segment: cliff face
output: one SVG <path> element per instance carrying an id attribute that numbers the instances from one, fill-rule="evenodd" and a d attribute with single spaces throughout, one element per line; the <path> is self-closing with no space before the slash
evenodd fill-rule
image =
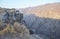
<path id="1" fill-rule="evenodd" d="M 60 28 L 60 20 L 59 19 L 55 19 L 49 18 L 39 17 L 33 14 L 28 14 L 30 15 L 26 15 L 24 18 L 26 24 L 28 28 L 29 29 L 33 31 L 35 35 L 36 34 L 39 34 L 37 35 L 42 36 L 43 39 L 49 39 L 49 38 L 52 39 L 60 39 L 60 30 L 59 32 Z M 44 37 L 45 37 L 46 38 L 44 38 Z"/>
<path id="2" fill-rule="evenodd" d="M 42 5 L 34 7 L 24 8 L 26 9 L 20 9 L 20 11 L 25 13 L 26 14 L 34 14 L 40 17 L 50 18 L 59 19 L 60 19 L 60 3 L 52 3 L 50 4 Z"/>

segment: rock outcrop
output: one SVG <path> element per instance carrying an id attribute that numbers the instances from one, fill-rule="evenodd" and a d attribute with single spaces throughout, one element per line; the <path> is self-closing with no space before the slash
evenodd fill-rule
<path id="1" fill-rule="evenodd" d="M 36 35 L 33 36 L 32 34 L 34 34 L 34 33 L 32 33 L 33 31 L 30 30 L 26 27 L 26 23 L 24 21 L 21 20 L 23 19 L 23 14 L 18 12 L 18 13 L 8 13 L 8 12 L 6 14 L 3 15 L 3 19 L 2 22 L 1 22 L 2 24 L 0 25 L 0 39 L 37 39 L 37 38 L 40 39 L 39 35 L 38 37 L 36 37 Z M 23 24 L 24 23 L 24 24 Z M 38 38 L 39 37 L 39 38 Z"/>
<path id="2" fill-rule="evenodd" d="M 14 24 L 14 22 L 19 22 L 20 23 L 23 18 L 23 14 L 18 11 L 19 12 L 16 11 L 15 13 L 11 12 L 12 13 L 6 12 L 6 13 L 3 17 L 2 19 L 3 23 L 7 23 Z"/>

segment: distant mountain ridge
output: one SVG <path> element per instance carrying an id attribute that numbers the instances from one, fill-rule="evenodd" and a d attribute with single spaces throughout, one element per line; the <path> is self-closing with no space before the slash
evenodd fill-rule
<path id="1" fill-rule="evenodd" d="M 50 18 L 59 19 L 60 19 L 60 3 L 50 3 L 52 4 L 47 4 L 34 7 L 32 7 L 20 9 L 21 12 L 27 14 L 34 14 L 40 17 Z"/>
<path id="2" fill-rule="evenodd" d="M 23 8 L 19 9 L 20 11 L 21 12 L 25 14 L 35 14 L 36 16 L 48 18 L 59 19 L 60 19 L 60 3 L 51 3 L 49 4 L 41 5 L 34 7 Z M 11 12 L 11 10 L 17 10 L 13 8 L 13 9 L 1 8 L 0 6 L 0 16 L 1 14 L 1 13 L 5 13 L 5 10 L 9 10 L 7 11 Z"/>

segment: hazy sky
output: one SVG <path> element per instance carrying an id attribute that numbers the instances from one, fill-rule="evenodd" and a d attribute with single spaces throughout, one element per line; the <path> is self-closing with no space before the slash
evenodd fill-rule
<path id="1" fill-rule="evenodd" d="M 9 8 L 22 8 L 35 6 L 48 3 L 60 2 L 60 0 L 0 0 L 0 7 Z"/>

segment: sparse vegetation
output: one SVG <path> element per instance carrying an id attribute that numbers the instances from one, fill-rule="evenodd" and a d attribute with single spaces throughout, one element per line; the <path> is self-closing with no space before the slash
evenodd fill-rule
<path id="1" fill-rule="evenodd" d="M 24 26 L 19 24 L 20 23 L 14 23 L 14 25 L 7 24 L 7 25 L 4 29 L 0 31 L 0 35 L 3 35 L 7 33 L 25 33 L 29 34 L 29 33 L 28 29 Z"/>

